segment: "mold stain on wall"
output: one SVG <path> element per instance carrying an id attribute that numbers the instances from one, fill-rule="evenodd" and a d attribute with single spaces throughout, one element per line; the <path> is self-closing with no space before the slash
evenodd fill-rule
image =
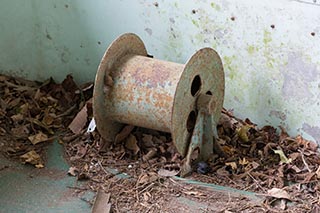
<path id="1" fill-rule="evenodd" d="M 306 102 L 315 102 L 314 95 L 312 91 L 316 91 L 315 88 L 310 88 L 311 83 L 317 81 L 320 72 L 315 64 L 310 63 L 306 63 L 303 57 L 302 53 L 296 52 L 288 52 L 288 62 L 283 69 L 282 73 L 284 77 L 284 80 L 282 88 L 282 95 L 284 99 L 288 100 L 299 101 L 303 100 Z"/>

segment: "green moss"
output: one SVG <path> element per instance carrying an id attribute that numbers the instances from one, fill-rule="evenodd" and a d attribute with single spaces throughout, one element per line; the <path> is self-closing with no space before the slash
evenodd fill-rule
<path id="1" fill-rule="evenodd" d="M 192 18 L 192 23 L 197 27 L 199 27 L 199 25 L 197 21 L 193 19 Z"/>
<path id="2" fill-rule="evenodd" d="M 263 42 L 265 45 L 269 45 L 267 44 L 270 43 L 272 41 L 271 34 L 269 31 L 265 30 L 264 31 L 264 35 Z"/>
<path id="3" fill-rule="evenodd" d="M 249 54 L 253 54 L 255 50 L 255 47 L 251 45 L 247 47 L 247 50 Z"/>
<path id="4" fill-rule="evenodd" d="M 212 8 L 213 8 L 218 11 L 222 10 L 221 9 L 221 7 L 213 2 L 210 3 L 212 4 L 210 4 Z"/>
<path id="5" fill-rule="evenodd" d="M 231 80 L 236 78 L 238 74 L 234 68 L 232 64 L 233 60 L 235 60 L 235 56 L 227 57 L 229 56 L 224 56 L 223 59 L 223 65 L 226 69 L 226 70 L 228 73 L 228 75 L 227 75 Z"/>
<path id="6" fill-rule="evenodd" d="M 267 67 L 272 68 L 274 68 L 273 64 L 273 60 L 271 59 L 270 58 L 267 62 Z"/>

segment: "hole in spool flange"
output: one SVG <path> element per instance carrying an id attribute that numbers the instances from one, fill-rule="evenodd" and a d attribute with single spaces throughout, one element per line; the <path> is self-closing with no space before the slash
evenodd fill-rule
<path id="1" fill-rule="evenodd" d="M 191 95 L 194 96 L 198 93 L 201 87 L 201 79 L 199 75 L 196 75 L 193 80 L 191 86 Z"/>
<path id="2" fill-rule="evenodd" d="M 207 91 L 206 94 L 208 95 L 212 95 L 212 92 L 211 91 Z"/>
<path id="3" fill-rule="evenodd" d="M 190 134 L 193 130 L 195 126 L 196 122 L 196 113 L 194 110 L 190 112 L 188 117 L 186 125 L 187 129 L 187 130 Z"/>

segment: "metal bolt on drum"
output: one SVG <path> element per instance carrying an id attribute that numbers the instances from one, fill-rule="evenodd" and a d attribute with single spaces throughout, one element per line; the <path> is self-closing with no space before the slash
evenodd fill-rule
<path id="1" fill-rule="evenodd" d="M 185 175 L 191 171 L 191 164 L 193 153 L 197 153 L 196 161 L 208 159 L 213 152 L 217 136 L 216 125 L 220 117 L 224 98 L 224 73 L 222 63 L 218 54 L 212 48 L 203 48 L 196 52 L 185 64 L 181 64 L 150 58 L 142 41 L 137 35 L 130 33 L 119 36 L 107 49 L 101 61 L 96 75 L 93 99 L 93 110 L 97 128 L 102 137 L 106 140 L 112 142 L 119 131 L 127 124 L 171 133 L 174 144 L 178 151 L 185 159 L 180 175 Z"/>

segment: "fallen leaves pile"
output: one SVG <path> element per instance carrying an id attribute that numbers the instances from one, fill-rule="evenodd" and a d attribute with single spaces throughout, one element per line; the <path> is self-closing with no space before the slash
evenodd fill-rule
<path id="1" fill-rule="evenodd" d="M 0 75 L 0 149 L 2 153 L 8 157 L 18 159 L 23 162 L 33 164 L 36 168 L 41 168 L 45 166 L 45 149 L 49 142 L 59 139 L 59 134 L 66 132 L 66 123 L 70 123 L 80 107 L 86 100 L 86 96 L 91 96 L 92 92 L 88 95 L 85 89 L 77 86 L 70 75 L 60 84 L 55 83 L 52 79 L 42 82 L 37 82 Z"/>
<path id="2" fill-rule="evenodd" d="M 31 82 L 4 76 L 0 76 L 0 135 L 2 152 L 9 157 L 19 159 L 26 163 L 30 163 L 39 168 L 45 166 L 45 149 L 47 142 L 57 140 L 64 145 L 67 158 L 70 164 L 69 175 L 74 176 L 80 181 L 86 181 L 86 187 L 77 189 L 80 192 L 84 190 L 102 191 L 107 194 L 113 210 L 117 212 L 136 211 L 148 211 L 157 212 L 165 210 L 171 211 L 173 206 L 168 205 L 174 197 L 185 196 L 196 201 L 215 202 L 226 198 L 197 186 L 182 183 L 175 178 L 179 173 L 183 158 L 176 152 L 170 134 L 128 125 L 123 127 L 112 144 L 106 143 L 95 130 L 87 128 L 92 118 L 92 85 L 77 86 L 69 75 L 61 84 L 54 83 L 51 79 L 43 83 Z M 317 144 L 304 139 L 300 136 L 290 137 L 281 126 L 280 131 L 270 126 L 259 128 L 248 119 L 242 120 L 237 118 L 229 111 L 223 109 L 221 118 L 217 128 L 219 137 L 218 141 L 224 156 L 214 153 L 208 162 L 201 162 L 193 164 L 194 172 L 186 178 L 203 182 L 217 184 L 255 192 L 264 198 L 264 203 L 251 206 L 245 198 L 241 200 L 231 196 L 232 202 L 228 202 L 228 206 L 222 206 L 219 212 L 262 211 L 285 210 L 289 212 L 316 212 L 320 210 L 319 180 L 320 176 L 320 157 Z"/>
<path id="3" fill-rule="evenodd" d="M 234 117 L 231 112 L 224 110 L 218 126 L 219 143 L 224 153 L 224 158 L 215 153 L 208 162 L 203 162 L 193 165 L 195 171 L 188 178 L 208 183 L 212 183 L 227 186 L 231 186 L 238 189 L 256 192 L 265 197 L 264 208 L 285 210 L 289 201 L 295 204 L 288 209 L 292 211 L 315 211 L 319 209 L 320 203 L 319 185 L 320 173 L 320 157 L 317 143 L 303 139 L 300 135 L 291 138 L 282 127 L 279 135 L 276 128 L 270 126 L 266 126 L 260 129 L 248 119 L 243 121 Z M 155 211 L 160 210 L 154 204 L 167 203 L 166 194 L 182 194 L 195 196 L 200 191 L 187 191 L 176 186 L 173 177 L 179 173 L 182 160 L 181 156 L 177 153 L 169 134 L 127 125 L 119 132 L 113 144 L 105 144 L 96 131 L 89 133 L 84 130 L 80 138 L 65 137 L 73 140 L 66 140 L 66 150 L 72 165 L 69 174 L 75 176 L 80 180 L 85 179 L 90 180 L 89 189 L 97 190 L 102 187 L 105 191 L 110 192 L 114 203 L 119 204 L 119 209 L 132 209 L 131 203 L 140 203 L 141 211 L 151 208 Z M 130 177 L 130 179 L 118 179 L 120 174 Z M 247 206 L 247 208 L 254 209 L 258 207 Z M 209 199 L 205 195 L 201 200 Z M 118 170 L 109 170 L 114 167 Z"/>

